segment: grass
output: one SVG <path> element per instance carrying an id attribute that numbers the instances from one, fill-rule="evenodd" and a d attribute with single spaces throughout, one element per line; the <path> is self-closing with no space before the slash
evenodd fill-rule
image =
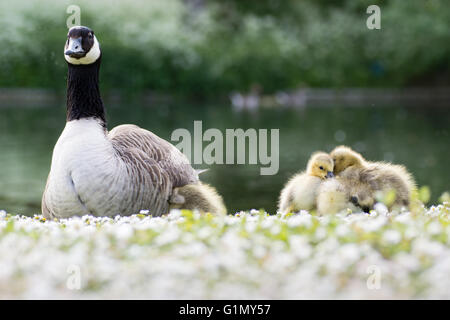
<path id="1" fill-rule="evenodd" d="M 285 216 L 269 215 L 265 212 L 254 210 L 221 217 L 203 216 L 195 212 L 174 210 L 168 215 L 156 218 L 144 214 L 111 218 L 86 216 L 47 222 L 42 216 L 28 217 L 8 214 L 0 210 L 0 298 L 89 298 L 202 299 L 239 299 L 366 298 L 370 299 L 387 298 L 450 298 L 450 202 L 435 206 L 423 207 L 417 212 L 388 213 L 382 205 L 368 214 L 348 214 L 318 217 L 303 211 Z"/>

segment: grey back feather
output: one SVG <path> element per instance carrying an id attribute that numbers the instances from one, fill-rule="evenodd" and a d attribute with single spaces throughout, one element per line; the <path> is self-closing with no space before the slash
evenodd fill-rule
<path id="1" fill-rule="evenodd" d="M 135 204 L 138 203 L 141 209 L 148 209 L 153 215 L 158 216 L 168 211 L 168 200 L 174 188 L 198 182 L 198 174 L 191 166 L 186 156 L 182 153 L 174 146 L 165 140 L 146 130 L 134 125 L 120 125 L 111 130 L 108 135 L 118 156 L 126 163 L 128 172 L 130 177 L 130 188 L 134 189 L 133 194 Z"/>

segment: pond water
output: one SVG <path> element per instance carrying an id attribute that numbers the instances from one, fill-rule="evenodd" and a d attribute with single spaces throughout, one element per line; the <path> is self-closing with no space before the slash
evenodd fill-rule
<path id="1" fill-rule="evenodd" d="M 202 120 L 203 129 L 216 128 L 222 131 L 235 128 L 279 129 L 279 173 L 272 176 L 260 176 L 260 165 L 202 165 L 198 168 L 211 168 L 200 178 L 216 187 L 223 196 L 230 212 L 255 208 L 263 208 L 272 213 L 276 210 L 277 199 L 282 186 L 291 175 L 304 168 L 311 153 L 317 150 L 329 151 L 337 145 L 346 144 L 361 152 L 368 160 L 383 160 L 403 164 L 413 173 L 419 185 L 428 185 L 432 192 L 432 203 L 436 202 L 440 195 L 449 188 L 449 173 L 448 164 L 450 153 L 449 108 L 408 108 L 400 106 L 384 107 L 352 107 L 338 106 L 326 108 L 307 108 L 302 110 L 273 108 L 260 110 L 256 113 L 236 113 L 228 106 L 161 105 L 157 106 L 115 106 L 107 108 L 109 128 L 122 123 L 133 123 L 152 131 L 168 141 L 174 129 L 185 128 L 193 132 L 194 120 Z M 63 105 L 43 108 L 0 108 L 0 208 L 12 213 L 31 215 L 40 212 L 40 200 L 49 170 L 52 150 L 65 124 L 65 109 Z"/>

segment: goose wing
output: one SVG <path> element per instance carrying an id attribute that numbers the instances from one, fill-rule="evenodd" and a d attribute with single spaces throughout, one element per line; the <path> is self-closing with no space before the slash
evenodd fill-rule
<path id="1" fill-rule="evenodd" d="M 172 188 L 198 182 L 198 174 L 191 166 L 186 156 L 170 143 L 149 131 L 134 125 L 121 125 L 114 128 L 109 132 L 108 136 L 116 150 L 120 150 L 125 153 L 131 158 L 136 157 L 142 160 L 146 164 L 144 169 L 150 172 L 154 186 L 161 184 L 170 183 Z"/>

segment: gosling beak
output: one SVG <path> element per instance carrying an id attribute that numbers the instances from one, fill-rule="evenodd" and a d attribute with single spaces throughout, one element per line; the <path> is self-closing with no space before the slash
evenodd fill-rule
<path id="1" fill-rule="evenodd" d="M 327 178 L 333 178 L 334 176 L 333 172 L 329 171 L 328 170 L 326 177 Z"/>
<path id="2" fill-rule="evenodd" d="M 69 56 L 73 58 L 77 58 L 77 59 L 82 57 L 85 56 L 85 52 L 82 47 L 82 42 L 81 44 L 82 38 L 80 37 L 76 38 L 71 38 L 69 39 L 69 43 L 66 50 L 65 50 L 64 54 Z"/>

